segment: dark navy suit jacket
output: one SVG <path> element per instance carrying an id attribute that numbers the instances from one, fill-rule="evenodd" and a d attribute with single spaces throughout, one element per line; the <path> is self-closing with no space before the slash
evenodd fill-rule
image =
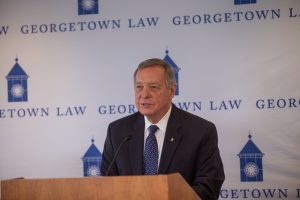
<path id="1" fill-rule="evenodd" d="M 161 174 L 180 173 L 183 177 L 203 200 L 214 199 L 218 199 L 219 193 L 222 185 L 225 178 L 222 161 L 219 153 L 217 132 L 214 124 L 204 119 L 189 113 L 178 108 L 173 104 L 171 112 L 168 122 L 165 135 L 158 173 Z M 110 170 L 108 175 L 143 175 L 143 169 L 144 133 L 144 116 L 138 112 L 131 115 L 112 122 L 109 126 L 103 152 L 101 168 L 101 175 L 105 174 L 112 160 L 116 150 L 124 138 L 131 134 L 130 139 L 123 144 L 114 164 Z"/>

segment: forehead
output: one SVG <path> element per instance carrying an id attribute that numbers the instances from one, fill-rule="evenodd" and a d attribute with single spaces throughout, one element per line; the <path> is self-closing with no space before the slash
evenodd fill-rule
<path id="1" fill-rule="evenodd" d="M 160 82 L 164 80 L 165 78 L 165 73 L 164 68 L 158 65 L 153 65 L 155 66 L 148 67 L 141 69 L 138 70 L 136 74 L 136 82 L 150 82 L 148 81 L 155 82 Z"/>

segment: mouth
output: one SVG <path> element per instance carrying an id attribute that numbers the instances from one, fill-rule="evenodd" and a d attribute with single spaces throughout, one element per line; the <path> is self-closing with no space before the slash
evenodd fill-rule
<path id="1" fill-rule="evenodd" d="M 152 105 L 149 103 L 141 103 L 139 104 L 143 107 L 148 107 Z"/>

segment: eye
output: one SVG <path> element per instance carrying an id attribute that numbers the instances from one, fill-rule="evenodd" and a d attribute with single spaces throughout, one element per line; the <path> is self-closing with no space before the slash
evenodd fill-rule
<path id="1" fill-rule="evenodd" d="M 138 84 L 135 86 L 136 91 L 137 90 L 138 91 L 142 90 L 143 86 Z"/>
<path id="2" fill-rule="evenodd" d="M 160 89 L 160 86 L 157 84 L 152 84 L 148 87 L 152 88 L 150 89 L 156 91 Z"/>

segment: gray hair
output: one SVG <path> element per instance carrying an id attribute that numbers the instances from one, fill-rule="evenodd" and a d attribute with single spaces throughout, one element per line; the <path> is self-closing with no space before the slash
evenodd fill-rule
<path id="1" fill-rule="evenodd" d="M 134 73 L 134 84 L 136 81 L 136 75 L 139 69 L 140 70 L 146 68 L 152 67 L 154 66 L 158 66 L 162 67 L 165 71 L 165 79 L 167 87 L 170 88 L 174 85 L 176 85 L 176 80 L 173 68 L 172 66 L 163 60 L 158 58 L 150 58 L 152 59 L 148 59 L 140 63 Z"/>

